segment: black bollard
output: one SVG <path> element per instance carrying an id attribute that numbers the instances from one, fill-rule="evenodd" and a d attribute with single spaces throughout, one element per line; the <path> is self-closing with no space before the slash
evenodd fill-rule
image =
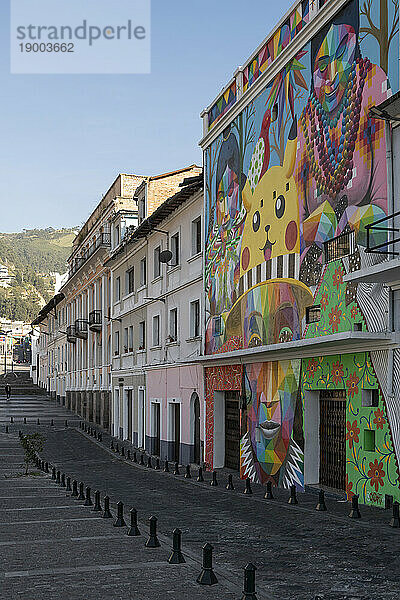
<path id="1" fill-rule="evenodd" d="M 56 480 L 56 470 L 54 466 L 52 469 L 52 480 Z"/>
<path id="2" fill-rule="evenodd" d="M 121 455 L 124 456 L 125 456 L 125 450 L 123 445 L 121 448 Z"/>
<path id="3" fill-rule="evenodd" d="M 23 420 L 24 424 L 28 423 L 27 422 L 27 420 L 25 416 Z"/>
<path id="4" fill-rule="evenodd" d="M 37 425 L 40 425 L 40 420 L 38 417 L 37 421 Z"/>
<path id="5" fill-rule="evenodd" d="M 71 492 L 72 491 L 71 484 L 71 479 L 72 478 L 68 477 L 66 479 L 66 490 L 67 492 Z"/>
<path id="6" fill-rule="evenodd" d="M 244 585 L 243 594 L 241 600 L 258 600 L 255 592 L 255 575 L 256 567 L 252 563 L 248 563 L 244 569 Z"/>
<path id="7" fill-rule="evenodd" d="M 61 487 L 66 487 L 65 475 L 64 472 L 61 476 Z"/>
<path id="8" fill-rule="evenodd" d="M 149 455 L 147 462 L 147 468 L 150 468 L 151 470 L 152 466 L 152 461 L 150 456 Z"/>
<path id="9" fill-rule="evenodd" d="M 140 531 L 138 527 L 137 518 L 137 510 L 133 507 L 130 511 L 130 526 L 127 532 L 128 537 L 129 536 L 141 536 Z"/>
<path id="10" fill-rule="evenodd" d="M 228 477 L 228 482 L 226 486 L 226 489 L 229 490 L 234 490 L 234 488 L 232 474 L 229 474 Z"/>
<path id="11" fill-rule="evenodd" d="M 351 500 L 352 502 L 352 506 L 351 510 L 349 514 L 349 517 L 355 519 L 361 518 L 361 515 L 358 504 L 358 500 L 359 496 L 358 495 L 354 495 Z"/>
<path id="12" fill-rule="evenodd" d="M 79 484 L 79 494 L 77 500 L 82 501 L 86 500 L 85 499 L 84 488 L 84 484 L 85 483 L 81 482 Z"/>
<path id="13" fill-rule="evenodd" d="M 169 463 L 167 457 L 166 457 L 164 462 L 164 466 L 163 471 L 168 473 L 170 472 L 169 469 Z"/>
<path id="14" fill-rule="evenodd" d="M 123 503 L 118 501 L 117 506 L 117 517 L 114 523 L 113 524 L 114 527 L 122 527 L 126 526 L 126 525 L 123 514 Z"/>
<path id="15" fill-rule="evenodd" d="M 249 477 L 246 477 L 245 484 L 245 488 L 243 493 L 246 494 L 250 495 L 253 493 L 252 490 L 251 485 L 251 481 Z"/>
<path id="16" fill-rule="evenodd" d="M 51 419 L 51 426 L 54 426 L 54 419 Z"/>
<path id="17" fill-rule="evenodd" d="M 115 452 L 119 454 L 120 450 L 119 452 L 119 444 L 117 443 L 115 447 Z"/>
<path id="18" fill-rule="evenodd" d="M 203 472 L 202 467 L 199 467 L 198 471 L 197 482 L 204 482 Z"/>
<path id="19" fill-rule="evenodd" d="M 146 542 L 145 546 L 151 548 L 153 548 L 160 547 L 160 543 L 157 537 L 157 519 L 154 515 L 149 518 L 149 536 L 147 541 Z"/>
<path id="20" fill-rule="evenodd" d="M 127 451 L 127 460 L 131 460 L 131 453 L 129 449 Z"/>
<path id="21" fill-rule="evenodd" d="M 61 483 L 61 477 L 60 479 L 61 474 L 59 470 L 57 472 L 56 479 L 56 483 L 59 484 Z"/>
<path id="22" fill-rule="evenodd" d="M 316 506 L 316 510 L 319 511 L 327 511 L 325 500 L 324 492 L 321 488 L 319 492 L 319 497 L 318 502 Z"/>
<path id="23" fill-rule="evenodd" d="M 132 461 L 135 463 L 137 463 L 137 458 L 136 451 L 134 451 L 132 457 Z"/>
<path id="24" fill-rule="evenodd" d="M 190 465 L 187 465 L 186 467 L 186 471 L 184 477 L 185 478 L 189 479 L 190 477 L 191 479 L 191 474 Z"/>
<path id="25" fill-rule="evenodd" d="M 14 420 L 12 416 L 10 418 L 10 423 L 14 423 Z"/>
<path id="26" fill-rule="evenodd" d="M 268 481 L 266 485 L 266 491 L 264 497 L 266 499 L 274 499 L 274 497 L 272 491 L 272 482 L 270 481 Z"/>
<path id="27" fill-rule="evenodd" d="M 203 559 L 202 570 L 196 581 L 202 585 L 215 585 L 218 581 L 212 567 L 212 554 L 213 548 L 211 544 L 207 543 L 203 546 Z"/>
<path id="28" fill-rule="evenodd" d="M 114 447 L 113 440 L 111 440 L 110 447 L 111 450 L 114 450 Z"/>
<path id="29" fill-rule="evenodd" d="M 389 525 L 394 528 L 398 528 L 400 527 L 399 508 L 399 504 L 396 500 L 393 504 L 392 508 L 393 512 L 391 521 L 390 521 Z"/>
<path id="30" fill-rule="evenodd" d="M 7 424 L 5 427 L 5 433 L 8 434 L 9 432 L 9 428 Z"/>
<path id="31" fill-rule="evenodd" d="M 217 476 L 217 472 L 214 470 L 212 474 L 212 481 L 210 483 L 211 486 L 218 486 Z"/>
<path id="32" fill-rule="evenodd" d="M 295 485 L 291 485 L 290 488 L 290 496 L 288 502 L 288 504 L 295 505 L 299 504 L 298 503 L 296 492 L 296 487 Z"/>
<path id="33" fill-rule="evenodd" d="M 102 511 L 102 509 L 100 499 L 100 491 L 95 491 L 95 496 L 94 494 L 95 499 L 94 508 L 93 506 L 92 512 L 98 512 Z"/>
<path id="34" fill-rule="evenodd" d="M 22 437 L 22 433 L 20 429 L 18 432 L 19 439 L 23 438 Z"/>
<path id="35" fill-rule="evenodd" d="M 78 497 L 78 485 L 76 480 L 73 480 L 72 491 L 71 497 Z"/>
<path id="36" fill-rule="evenodd" d="M 83 505 L 86 506 L 93 506 L 93 503 L 91 499 L 91 489 L 90 487 L 86 487 L 86 495 L 85 500 Z"/>
<path id="37" fill-rule="evenodd" d="M 180 529 L 177 528 L 173 530 L 173 540 L 172 551 L 168 561 L 169 564 L 181 564 L 186 562 L 181 550 L 181 543 L 182 533 Z"/>
<path id="38" fill-rule="evenodd" d="M 65 425 L 66 429 L 68 426 L 68 422 L 69 421 L 65 420 Z"/>
<path id="39" fill-rule="evenodd" d="M 144 466 L 144 456 L 142 452 L 140 455 L 139 464 L 142 466 Z"/>
<path id="40" fill-rule="evenodd" d="M 49 465 L 47 461 L 45 464 L 45 472 L 48 473 L 49 473 Z"/>
<path id="41" fill-rule="evenodd" d="M 156 461 L 154 469 L 156 470 L 160 470 L 160 460 L 158 456 L 156 459 Z"/>
<path id="42" fill-rule="evenodd" d="M 112 518 L 112 514 L 110 510 L 110 500 L 108 496 L 105 496 L 104 501 L 104 510 L 102 516 L 102 518 Z"/>
<path id="43" fill-rule="evenodd" d="M 179 465 L 178 462 L 175 462 L 174 465 L 174 469 L 173 474 L 176 475 L 180 475 L 179 469 Z"/>

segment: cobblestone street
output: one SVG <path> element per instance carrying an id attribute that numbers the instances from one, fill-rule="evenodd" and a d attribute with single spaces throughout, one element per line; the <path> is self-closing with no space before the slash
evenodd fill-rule
<path id="1" fill-rule="evenodd" d="M 277 490 L 275 500 L 264 500 L 261 486 L 253 486 L 253 495 L 243 495 L 244 484 L 234 477 L 235 491 L 225 490 L 226 473 L 219 473 L 219 487 L 210 487 L 211 474 L 205 473 L 205 483 L 183 478 L 184 468 L 179 476 L 147 468 L 126 460 L 109 449 L 110 437 L 104 434 L 102 444 L 77 428 L 64 428 L 64 419 L 73 416 L 47 399 L 37 399 L 34 411 L 29 397 L 11 401 L 9 408 L 1 400 L 1 481 L 0 486 L 1 526 L 1 598 L 8 598 L 139 598 L 143 600 L 155 598 L 199 598 L 232 599 L 241 597 L 244 564 L 252 562 L 257 566 L 257 594 L 259 599 L 312 599 L 318 596 L 325 599 L 380 599 L 399 598 L 400 575 L 396 565 L 399 531 L 388 526 L 391 512 L 361 507 L 362 520 L 348 519 L 349 504 L 327 498 L 328 513 L 315 512 L 315 494 L 299 494 L 299 506 L 287 505 L 288 492 Z M 110 495 L 113 515 L 118 501 L 124 502 L 126 521 L 130 507 L 137 508 L 141 537 L 126 537 L 126 528 L 112 528 L 112 520 L 104 520 L 69 496 L 46 475 L 38 472 L 29 477 L 23 477 L 23 455 L 17 434 L 18 430 L 25 432 L 41 431 L 46 438 L 43 457 L 63 473 L 95 490 Z M 219 583 L 211 588 L 198 585 L 196 579 L 201 569 L 201 548 L 206 541 L 214 545 L 214 564 Z M 172 543 L 171 534 L 175 526 L 181 529 L 186 564 L 174 566 L 167 563 Z M 144 548 L 150 514 L 158 517 L 161 548 Z M 28 424 L 47 412 L 55 417 L 55 426 Z M 19 417 L 5 434 L 5 424 L 15 409 L 15 402 L 19 405 Z M 31 408 L 27 425 L 22 424 L 26 406 Z M 353 544 L 356 534 L 360 543 Z"/>

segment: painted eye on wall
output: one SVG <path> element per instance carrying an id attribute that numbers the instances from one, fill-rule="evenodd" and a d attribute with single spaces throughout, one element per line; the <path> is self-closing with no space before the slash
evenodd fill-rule
<path id="1" fill-rule="evenodd" d="M 283 215 L 285 211 L 285 198 L 283 195 L 279 195 L 277 199 L 276 198 L 275 209 L 276 217 L 280 219 Z"/>
<path id="2" fill-rule="evenodd" d="M 256 211 L 253 216 L 252 225 L 254 232 L 256 232 L 259 230 L 260 226 L 260 215 L 259 211 Z"/>

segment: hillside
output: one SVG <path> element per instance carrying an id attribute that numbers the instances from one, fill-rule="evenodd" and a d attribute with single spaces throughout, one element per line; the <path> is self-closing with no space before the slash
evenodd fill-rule
<path id="1" fill-rule="evenodd" d="M 0 317 L 16 320 L 30 321 L 54 293 L 55 278 L 54 273 L 63 273 L 67 270 L 66 261 L 70 253 L 76 230 L 72 229 L 58 229 L 49 228 L 45 229 L 24 230 L 19 233 L 0 233 L 0 265 L 6 265 L 12 278 L 8 287 L 0 287 Z"/>

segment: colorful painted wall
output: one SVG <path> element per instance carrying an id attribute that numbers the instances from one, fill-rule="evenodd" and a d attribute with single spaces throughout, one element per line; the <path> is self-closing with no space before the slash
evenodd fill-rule
<path id="1" fill-rule="evenodd" d="M 370 107 L 382 102 L 398 89 L 398 2 L 378 0 L 360 4 L 353 0 L 320 29 L 266 87 L 224 130 L 205 151 L 206 190 L 205 195 L 206 237 L 205 279 L 206 287 L 206 354 L 224 353 L 232 348 L 247 348 L 350 330 L 354 322 L 361 322 L 363 330 L 380 331 L 385 330 L 387 298 L 380 286 L 343 284 L 343 275 L 372 263 L 377 255 L 366 254 L 366 226 L 388 213 L 384 123 L 369 116 Z M 302 486 L 303 435 L 300 403 L 302 374 L 300 361 L 246 366 L 242 389 L 247 401 L 247 432 L 242 440 L 242 475 L 253 471 L 253 476 L 263 481 L 272 478 L 277 484 Z M 324 242 L 345 232 L 354 232 L 356 249 L 348 258 L 325 265 Z M 306 308 L 314 303 L 321 304 L 322 317 L 319 323 L 305 326 Z M 378 243 L 385 240 L 378 231 L 373 239 Z M 295 468 L 285 468 L 285 461 L 294 461 Z M 209 392 L 207 403 L 213 403 Z"/>

